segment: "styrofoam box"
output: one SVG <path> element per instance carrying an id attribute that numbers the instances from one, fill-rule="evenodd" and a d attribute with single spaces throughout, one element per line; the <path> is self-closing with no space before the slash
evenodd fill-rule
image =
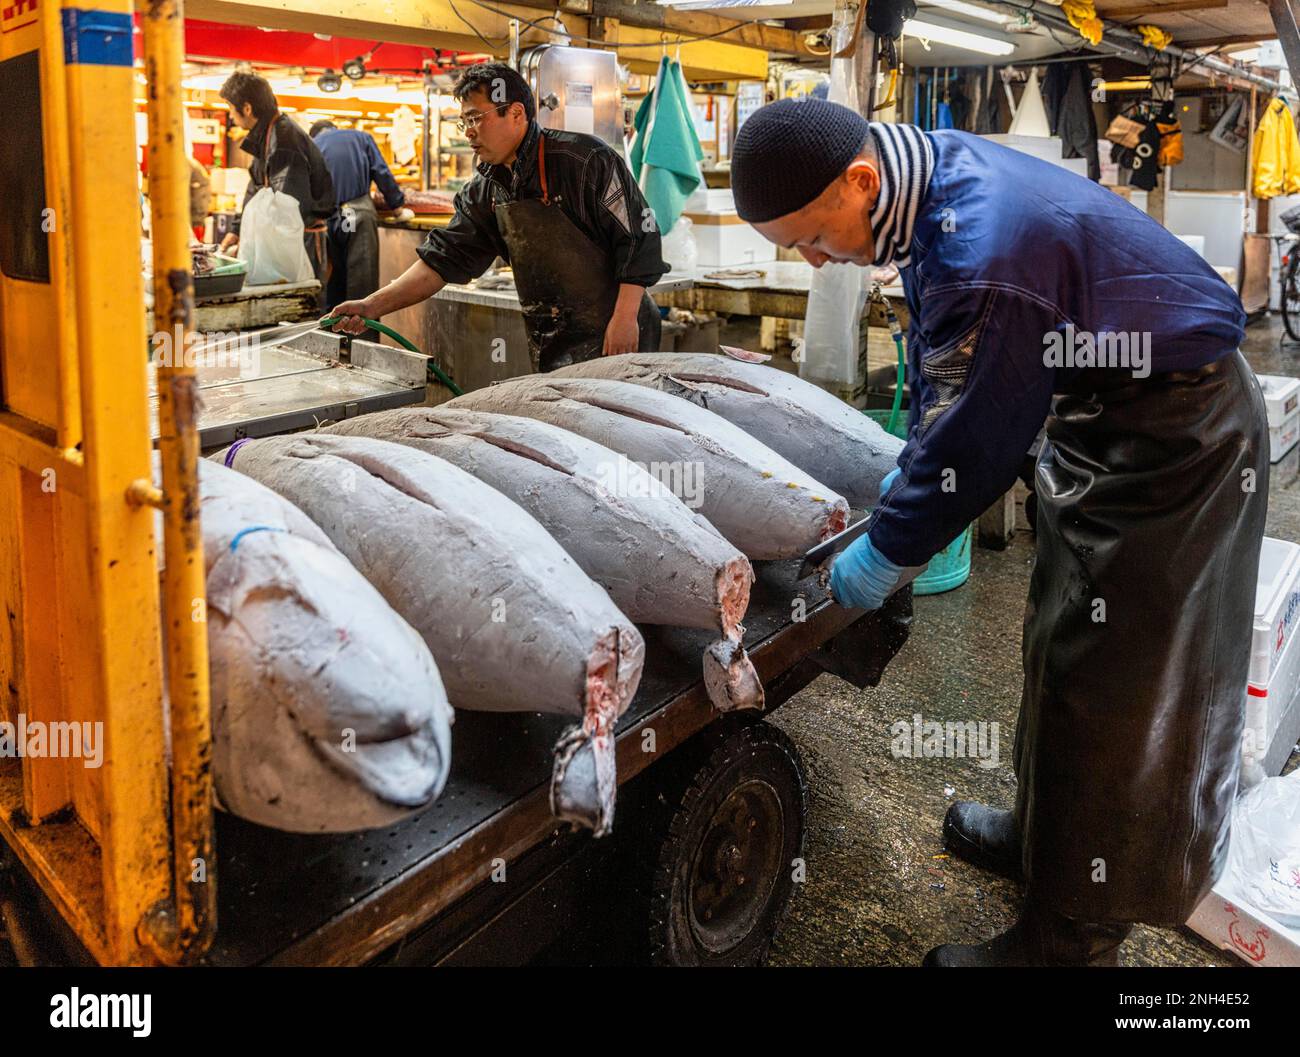
<path id="1" fill-rule="evenodd" d="M 684 204 L 684 212 L 707 212 L 730 211 L 735 209 L 734 196 L 732 188 L 710 188 L 700 185 L 688 198 Z"/>
<path id="2" fill-rule="evenodd" d="M 697 265 L 707 267 L 748 265 L 776 260 L 776 246 L 761 235 L 750 225 L 740 219 L 735 211 L 712 211 L 686 214 L 692 222 L 697 248 Z"/>
<path id="3" fill-rule="evenodd" d="M 1191 929 L 1222 949 L 1230 951 L 1251 965 L 1300 967 L 1300 931 L 1289 928 L 1241 899 L 1224 875 L 1193 913 L 1187 923 Z"/>
<path id="4" fill-rule="evenodd" d="M 1277 462 L 1295 445 L 1300 436 L 1300 379 L 1279 376 L 1257 375 L 1265 400 L 1270 436 L 1270 462 Z"/>
<path id="5" fill-rule="evenodd" d="M 1297 698 L 1297 687 L 1300 683 L 1300 635 L 1287 634 L 1285 644 L 1270 678 L 1263 684 L 1250 680 L 1247 687 L 1245 717 L 1242 738 L 1242 766 L 1240 787 L 1243 791 L 1269 776 L 1279 774 L 1295 742 L 1295 711 L 1300 704 Z"/>
<path id="6" fill-rule="evenodd" d="M 1293 634 L 1300 611 L 1300 545 L 1264 536 L 1258 573 L 1250 663 L 1248 677 L 1250 685 L 1267 688 L 1277 671 L 1285 649 Z"/>

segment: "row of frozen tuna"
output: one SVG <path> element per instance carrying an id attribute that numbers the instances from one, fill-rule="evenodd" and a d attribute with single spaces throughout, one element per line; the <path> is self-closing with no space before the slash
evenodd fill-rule
<path id="1" fill-rule="evenodd" d="M 307 434 L 239 441 L 201 467 L 217 794 L 224 808 L 258 823 L 293 831 L 342 831 L 386 825 L 428 804 L 441 792 L 451 761 L 451 707 L 483 711 L 542 711 L 575 719 L 557 746 L 550 796 L 554 814 L 604 833 L 612 823 L 615 788 L 614 726 L 636 693 L 645 654 L 637 623 L 716 629 L 720 638 L 704 652 L 702 677 L 717 709 L 762 708 L 764 691 L 741 643 L 755 560 L 790 559 L 846 525 L 851 509 L 868 506 L 902 445 L 835 397 L 776 369 L 711 355 L 631 354 L 503 383 L 442 405 L 365 415 Z M 690 506 L 661 482 L 664 467 L 682 471 Z"/>

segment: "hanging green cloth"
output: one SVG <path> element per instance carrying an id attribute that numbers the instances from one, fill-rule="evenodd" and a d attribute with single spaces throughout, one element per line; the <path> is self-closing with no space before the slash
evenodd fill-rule
<path id="1" fill-rule="evenodd" d="M 680 216 L 685 202 L 702 182 L 700 164 L 704 156 L 696 133 L 686 84 L 680 66 L 665 56 L 661 61 L 653 92 L 647 96 L 638 110 L 634 123 L 636 134 L 629 163 L 634 176 L 654 213 L 661 234 L 667 234 Z"/>

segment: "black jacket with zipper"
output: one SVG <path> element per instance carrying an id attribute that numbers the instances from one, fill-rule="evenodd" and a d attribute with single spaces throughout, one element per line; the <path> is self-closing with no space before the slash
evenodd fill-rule
<path id="1" fill-rule="evenodd" d="M 509 262 L 509 250 L 496 220 L 495 205 L 543 197 L 537 163 L 539 137 L 545 136 L 545 162 L 549 197 L 590 240 L 608 252 L 617 282 L 648 287 L 654 285 L 668 269 L 661 256 L 661 241 L 652 213 L 621 156 L 597 137 L 560 130 L 544 130 L 533 120 L 511 166 L 480 164 L 475 175 L 455 197 L 455 214 L 446 228 L 432 230 L 417 251 L 421 259 L 448 283 L 464 283 L 483 274 L 498 256 Z"/>
<path id="2" fill-rule="evenodd" d="M 265 157 L 269 123 L 265 119 L 258 122 L 240 144 L 240 148 L 254 157 L 250 167 L 250 180 L 243 203 L 244 207 L 265 184 L 296 199 L 305 226 L 328 219 L 336 207 L 334 188 L 326 163 L 318 147 L 289 117 L 279 113 L 272 123 L 272 150 L 269 158 Z M 236 232 L 242 219 L 242 215 L 236 219 Z"/>

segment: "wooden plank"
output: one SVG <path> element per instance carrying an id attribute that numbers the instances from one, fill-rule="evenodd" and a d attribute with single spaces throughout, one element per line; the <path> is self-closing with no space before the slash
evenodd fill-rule
<path id="1" fill-rule="evenodd" d="M 1153 3 L 1130 6 L 1096 7 L 1097 15 L 1107 19 L 1122 19 L 1152 15 L 1168 14 L 1184 11 L 1201 10 L 1228 7 L 1228 0 L 1175 0 L 1169 3 Z"/>

